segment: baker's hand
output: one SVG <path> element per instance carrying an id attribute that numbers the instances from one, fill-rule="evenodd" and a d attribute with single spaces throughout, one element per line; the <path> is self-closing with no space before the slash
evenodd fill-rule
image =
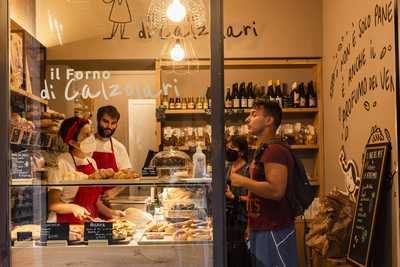
<path id="1" fill-rule="evenodd" d="M 120 210 L 113 210 L 112 213 L 112 219 L 117 219 L 122 218 L 126 216 L 126 213 Z"/>
<path id="2" fill-rule="evenodd" d="M 77 219 L 82 220 L 86 219 L 89 215 L 90 217 L 90 212 L 86 209 L 85 208 L 75 204 L 72 204 L 72 213 Z"/>
<path id="3" fill-rule="evenodd" d="M 233 186 L 240 187 L 244 186 L 244 185 L 249 178 L 241 176 L 241 175 L 235 173 L 231 173 L 230 178 L 232 187 Z"/>

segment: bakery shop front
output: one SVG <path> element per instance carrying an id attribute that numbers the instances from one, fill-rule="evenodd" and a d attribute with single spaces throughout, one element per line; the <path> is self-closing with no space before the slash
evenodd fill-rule
<path id="1" fill-rule="evenodd" d="M 220 0 L 110 0 L 96 1 L 0 0 L 0 80 L 1 134 L 0 225 L 1 266 L 193 266 L 400 266 L 400 246 L 397 119 L 398 47 L 397 0 L 349 1 L 312 0 L 308 1 L 234 0 L 229 2 Z"/>

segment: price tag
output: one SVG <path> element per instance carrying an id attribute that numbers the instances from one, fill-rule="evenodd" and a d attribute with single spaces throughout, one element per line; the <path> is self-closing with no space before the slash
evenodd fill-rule
<path id="1" fill-rule="evenodd" d="M 112 240 L 112 222 L 86 222 L 84 226 L 84 239 L 85 241 L 94 240 Z"/>
<path id="2" fill-rule="evenodd" d="M 142 168 L 142 176 L 145 177 L 150 177 L 157 176 L 157 169 L 154 167 L 146 167 Z"/>
<path id="3" fill-rule="evenodd" d="M 69 237 L 69 224 L 48 223 L 41 226 L 41 242 L 56 241 L 68 241 Z"/>
<path id="4" fill-rule="evenodd" d="M 32 232 L 17 232 L 17 241 L 31 241 L 32 239 Z"/>

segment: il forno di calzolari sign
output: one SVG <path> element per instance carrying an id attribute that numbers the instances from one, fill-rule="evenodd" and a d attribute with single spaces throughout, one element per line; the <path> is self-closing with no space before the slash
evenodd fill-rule
<path id="1" fill-rule="evenodd" d="M 50 75 L 49 79 L 44 80 L 44 87 L 40 93 L 40 98 L 48 100 L 60 98 L 61 91 L 55 91 L 54 82 L 59 81 L 65 81 L 66 83 L 63 93 L 63 96 L 66 101 L 72 101 L 77 98 L 90 99 L 94 99 L 102 97 L 106 100 L 119 95 L 124 95 L 131 98 L 152 99 L 158 98 L 161 94 L 168 95 L 169 90 L 173 90 L 176 95 L 180 96 L 178 85 L 179 83 L 177 79 L 173 79 L 172 84 L 170 83 L 163 82 L 160 88 L 152 88 L 152 86 L 146 83 L 138 85 L 137 83 L 133 84 L 129 82 L 121 84 L 111 82 L 112 72 L 108 71 L 83 71 L 72 69 L 74 68 L 61 69 L 57 67 L 50 68 Z M 76 88 L 78 84 L 80 87 Z"/>

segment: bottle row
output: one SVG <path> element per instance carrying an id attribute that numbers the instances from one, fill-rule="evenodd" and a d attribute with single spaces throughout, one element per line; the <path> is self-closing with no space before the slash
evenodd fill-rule
<path id="1" fill-rule="evenodd" d="M 259 86 L 250 82 L 235 83 L 229 88 L 227 88 L 225 96 L 225 109 L 241 109 L 252 108 L 256 99 L 261 98 L 278 102 L 282 108 L 310 108 L 317 107 L 317 93 L 315 89 L 313 81 L 308 82 L 306 86 L 304 82 L 293 82 L 289 91 L 287 84 L 283 83 L 279 80 L 269 80 L 266 86 Z M 164 108 L 174 110 L 193 110 L 195 109 L 202 110 L 211 108 L 211 96 L 210 87 L 207 88 L 206 96 L 190 97 L 168 97 L 168 95 L 163 95 L 161 98 L 161 104 Z"/>
<path id="2" fill-rule="evenodd" d="M 211 108 L 211 99 L 206 97 L 174 97 L 168 98 L 168 96 L 163 96 L 161 102 L 162 106 L 167 109 L 174 110 L 193 110 L 195 109 L 202 110 Z"/>
<path id="3" fill-rule="evenodd" d="M 278 102 L 282 108 L 300 108 L 317 107 L 317 96 L 313 81 L 308 82 L 307 87 L 305 86 L 304 82 L 299 83 L 293 81 L 290 92 L 286 85 L 279 80 L 273 81 L 274 80 L 269 80 L 266 87 L 255 85 L 251 82 L 247 83 L 244 82 L 240 83 L 235 83 L 229 88 L 227 90 L 225 97 L 225 108 L 229 109 L 232 108 L 252 108 L 255 99 L 262 98 L 269 100 Z"/>

